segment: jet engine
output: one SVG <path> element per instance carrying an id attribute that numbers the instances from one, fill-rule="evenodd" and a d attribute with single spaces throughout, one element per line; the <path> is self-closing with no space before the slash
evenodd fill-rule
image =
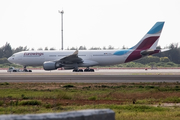
<path id="1" fill-rule="evenodd" d="M 43 66 L 44 70 L 57 70 L 55 69 L 59 68 L 64 66 L 60 63 L 53 61 L 47 61 L 43 63 Z"/>

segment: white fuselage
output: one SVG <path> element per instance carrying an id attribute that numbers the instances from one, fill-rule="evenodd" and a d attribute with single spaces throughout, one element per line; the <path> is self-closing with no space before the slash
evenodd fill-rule
<path id="1" fill-rule="evenodd" d="M 15 54 L 9 58 L 8 59 L 10 62 L 21 65 L 26 66 L 42 66 L 45 61 L 56 61 L 61 59 L 69 55 L 73 54 L 75 50 L 66 50 L 64 51 L 23 51 Z M 107 65 L 111 65 L 123 63 L 126 59 L 128 55 L 129 54 L 120 55 L 122 56 L 114 55 L 115 50 L 79 50 L 78 57 L 82 58 L 84 62 L 85 63 L 90 61 L 91 63 L 92 61 L 97 63 L 97 65 L 102 65 L 100 66 Z M 87 65 L 85 64 L 80 64 L 77 66 L 82 67 L 86 67 L 90 65 L 85 66 Z"/>

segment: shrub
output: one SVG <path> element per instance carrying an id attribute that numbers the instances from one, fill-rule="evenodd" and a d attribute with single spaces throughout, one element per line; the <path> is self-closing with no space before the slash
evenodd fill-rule
<path id="1" fill-rule="evenodd" d="M 23 94 L 21 95 L 22 99 L 29 99 L 29 97 L 28 97 Z"/>
<path id="2" fill-rule="evenodd" d="M 155 86 L 146 86 L 145 88 L 151 89 L 155 88 Z"/>
<path id="3" fill-rule="evenodd" d="M 41 101 L 33 100 L 25 100 L 27 101 L 23 101 L 19 102 L 19 105 L 41 105 Z"/>
<path id="4" fill-rule="evenodd" d="M 5 103 L 3 101 L 0 101 L 0 106 L 1 106 Z"/>
<path id="5" fill-rule="evenodd" d="M 101 85 L 102 88 L 109 88 L 109 86 L 105 85 Z"/>
<path id="6" fill-rule="evenodd" d="M 9 83 L 7 82 L 4 83 L 5 85 L 9 85 Z"/>
<path id="7" fill-rule="evenodd" d="M 52 108 L 52 105 L 48 103 L 43 106 L 48 109 L 48 108 Z"/>
<path id="8" fill-rule="evenodd" d="M 171 62 L 168 62 L 167 65 L 171 67 L 177 66 L 174 64 L 176 63 Z"/>
<path id="9" fill-rule="evenodd" d="M 156 66 L 163 67 L 165 66 L 165 63 L 161 62 L 158 62 L 156 65 Z"/>
<path id="10" fill-rule="evenodd" d="M 0 64 L 8 63 L 10 62 L 6 59 L 8 58 L 3 57 L 5 58 L 0 58 Z"/>
<path id="11" fill-rule="evenodd" d="M 72 99 L 72 97 L 68 94 L 65 92 L 61 92 L 63 93 L 58 94 L 57 98 L 62 99 Z"/>
<path id="12" fill-rule="evenodd" d="M 178 97 L 171 97 L 164 99 L 164 102 L 171 102 L 176 103 L 180 103 L 180 98 Z"/>
<path id="13" fill-rule="evenodd" d="M 9 83 L 7 82 L 3 82 L 5 83 L 0 83 L 0 85 L 9 85 Z"/>
<path id="14" fill-rule="evenodd" d="M 12 106 L 16 105 L 14 106 L 16 106 L 20 103 L 19 102 L 18 100 L 11 100 L 9 104 Z"/>
<path id="15" fill-rule="evenodd" d="M 62 87 L 66 88 L 70 88 L 75 86 L 73 85 L 67 84 L 69 85 L 65 85 Z"/>
<path id="16" fill-rule="evenodd" d="M 162 62 L 170 62 L 169 58 L 167 57 L 161 57 L 160 60 Z"/>
<path id="17" fill-rule="evenodd" d="M 140 88 L 144 88 L 145 87 L 141 85 L 137 86 Z"/>
<path id="18" fill-rule="evenodd" d="M 93 96 L 88 99 L 90 100 L 96 100 L 97 99 L 96 96 Z"/>
<path id="19" fill-rule="evenodd" d="M 155 62 L 151 62 L 147 64 L 150 66 L 156 66 L 156 63 Z"/>
<path id="20" fill-rule="evenodd" d="M 155 56 L 146 56 L 146 57 L 139 59 L 134 62 L 137 62 L 143 64 L 147 64 L 151 62 L 155 62 L 156 63 L 160 62 L 160 58 Z"/>
<path id="21" fill-rule="evenodd" d="M 135 67 L 136 66 L 134 62 L 131 62 L 127 63 L 126 67 Z"/>

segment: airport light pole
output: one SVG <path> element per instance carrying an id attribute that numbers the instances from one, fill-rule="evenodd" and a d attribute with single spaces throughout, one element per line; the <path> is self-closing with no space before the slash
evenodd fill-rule
<path id="1" fill-rule="evenodd" d="M 61 12 L 60 10 L 57 12 L 61 13 L 61 36 L 62 42 L 62 46 L 61 50 L 63 50 L 63 15 L 64 11 L 62 10 Z"/>

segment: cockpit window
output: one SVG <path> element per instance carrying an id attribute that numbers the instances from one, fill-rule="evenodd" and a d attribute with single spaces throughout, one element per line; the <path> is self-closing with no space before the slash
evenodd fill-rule
<path id="1" fill-rule="evenodd" d="M 15 57 L 15 55 L 12 55 L 12 57 Z"/>

